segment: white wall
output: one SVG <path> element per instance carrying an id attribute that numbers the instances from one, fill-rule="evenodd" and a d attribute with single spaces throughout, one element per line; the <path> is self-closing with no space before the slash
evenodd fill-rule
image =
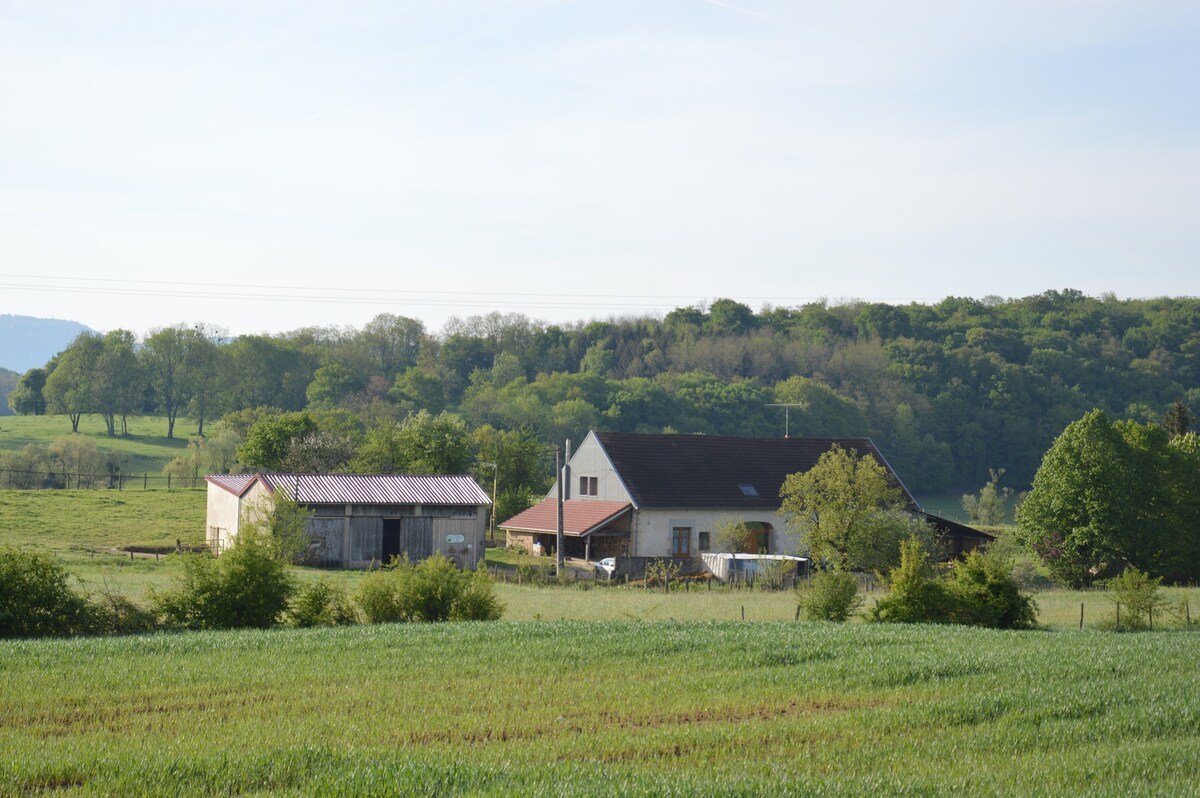
<path id="1" fill-rule="evenodd" d="M 796 551 L 796 538 L 789 533 L 784 519 L 779 513 L 766 511 L 652 509 L 636 511 L 630 552 L 633 556 L 662 557 L 671 557 L 672 528 L 678 526 L 688 526 L 692 527 L 690 549 L 692 558 L 698 558 L 702 552 L 699 547 L 699 532 L 706 531 L 710 533 L 710 551 L 715 551 L 715 529 L 721 520 L 731 519 L 749 522 L 765 522 L 772 526 L 770 553 L 795 555 Z"/>

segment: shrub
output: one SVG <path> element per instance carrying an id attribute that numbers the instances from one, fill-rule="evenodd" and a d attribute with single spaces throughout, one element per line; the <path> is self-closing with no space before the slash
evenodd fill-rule
<path id="1" fill-rule="evenodd" d="M 957 623 L 1007 629 L 1024 629 L 1036 626 L 1036 604 L 1031 598 L 1021 593 L 1020 587 L 1012 575 L 1012 561 L 997 553 L 971 551 L 964 560 L 955 563 L 953 578 L 948 590 L 952 600 L 951 621 Z"/>
<path id="2" fill-rule="evenodd" d="M 470 572 L 459 570 L 451 560 L 440 555 L 435 555 L 415 565 L 401 561 L 368 575 L 360 584 L 357 596 L 357 602 L 370 623 L 460 620 L 494 620 L 501 616 L 504 607 L 495 596 L 491 580 L 486 571 Z"/>
<path id="3" fill-rule="evenodd" d="M 928 561 L 924 546 L 917 538 L 913 537 L 901 543 L 901 564 L 892 572 L 887 596 L 879 601 L 872 613 L 874 620 L 884 622 L 911 623 L 944 623 L 950 620 L 950 600 L 945 585 L 936 578 Z"/>
<path id="4" fill-rule="evenodd" d="M 48 555 L 24 552 L 8 547 L 0 549 L 0 637 L 31 637 L 71 635 L 93 631 L 95 626 L 95 610 L 86 598 L 72 589 L 68 582 L 68 575 L 61 565 Z"/>
<path id="5" fill-rule="evenodd" d="M 358 623 L 358 613 L 343 588 L 322 578 L 301 588 L 292 604 L 289 615 L 292 625 L 299 627 L 346 625 Z"/>
<path id="6" fill-rule="evenodd" d="M 1013 629 L 1032 628 L 1036 623 L 1036 603 L 1020 592 L 1020 587 L 1011 575 L 1012 562 L 1000 554 L 973 551 L 962 561 L 955 563 L 951 580 L 937 579 L 927 561 L 922 544 L 914 538 L 904 542 L 900 567 L 893 573 L 888 596 L 881 600 L 873 613 L 876 621 L 910 623 L 951 623 Z"/>
<path id="7" fill-rule="evenodd" d="M 99 634 L 112 634 L 116 635 L 144 633 L 154 631 L 158 626 L 155 613 L 137 604 L 122 594 L 106 588 L 92 599 L 94 614 L 94 630 Z"/>
<path id="8" fill-rule="evenodd" d="M 859 595 L 857 579 L 851 573 L 830 571 L 823 571 L 814 573 L 808 584 L 798 590 L 798 599 L 803 616 L 806 620 L 840 622 L 846 621 L 863 603 L 863 597 Z"/>
<path id="9" fill-rule="evenodd" d="M 237 543 L 218 558 L 205 554 L 184 554 L 184 571 L 167 591 L 152 594 L 152 604 L 168 627 L 191 629 L 267 628 L 278 624 L 288 605 L 294 586 L 284 564 L 276 559 L 270 541 L 244 531 L 238 538 Z"/>
<path id="10" fill-rule="evenodd" d="M 1121 624 L 1131 629 L 1140 629 L 1152 624 L 1153 615 L 1165 609 L 1170 604 L 1161 591 L 1162 577 L 1152 577 L 1136 568 L 1130 566 L 1121 575 L 1108 579 L 1108 586 L 1113 591 L 1115 600 L 1125 612 L 1121 614 Z"/>

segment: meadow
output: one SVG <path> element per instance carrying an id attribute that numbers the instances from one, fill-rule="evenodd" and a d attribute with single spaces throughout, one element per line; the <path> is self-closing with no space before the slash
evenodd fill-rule
<path id="1" fill-rule="evenodd" d="M 1200 636 L 1186 634 L 1018 633 L 959 628 L 731 622 L 502 622 L 162 635 L 124 638 L 0 642 L 0 793 L 192 795 L 240 794 L 331 795 L 1187 795 L 1200 793 L 1194 774 L 1200 763 Z"/>
<path id="2" fill-rule="evenodd" d="M 195 423 L 183 418 L 177 419 L 174 438 L 166 438 L 167 422 L 165 418 L 153 416 L 136 417 L 129 419 L 129 436 L 107 436 L 102 416 L 86 415 L 81 418 L 78 434 L 92 438 L 102 454 L 113 452 L 127 459 L 124 474 L 159 476 L 165 465 L 184 451 L 188 442 L 188 436 L 195 433 Z M 66 415 L 50 416 L 0 416 L 0 450 L 17 450 L 31 443 L 47 446 L 59 437 L 72 435 L 70 421 Z"/>

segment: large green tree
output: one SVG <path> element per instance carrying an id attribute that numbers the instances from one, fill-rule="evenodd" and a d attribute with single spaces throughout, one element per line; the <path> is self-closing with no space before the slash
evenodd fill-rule
<path id="1" fill-rule="evenodd" d="M 781 489 L 782 509 L 790 526 L 815 560 L 823 560 L 837 570 L 886 570 L 899 562 L 900 542 L 913 530 L 903 513 L 902 492 L 893 482 L 887 470 L 872 456 L 859 456 L 855 450 L 846 450 L 834 443 L 810 470 L 789 475 Z"/>
<path id="2" fill-rule="evenodd" d="M 1081 587 L 1130 565 L 1170 581 L 1192 581 L 1200 575 L 1200 541 L 1193 532 L 1198 519 L 1196 495 L 1200 458 L 1193 434 L 1172 440 L 1161 426 L 1130 421 L 1111 422 L 1104 412 L 1096 409 L 1067 427 L 1046 453 L 1034 479 L 1033 490 L 1017 511 L 1018 529 L 1022 541 L 1041 557 L 1056 578 Z"/>
<path id="3" fill-rule="evenodd" d="M 43 368 L 32 368 L 27 371 L 19 378 L 15 387 L 8 396 L 7 401 L 11 410 L 20 415 L 41 415 L 45 413 L 47 404 L 44 394 L 44 390 L 47 376 L 47 370 Z"/>

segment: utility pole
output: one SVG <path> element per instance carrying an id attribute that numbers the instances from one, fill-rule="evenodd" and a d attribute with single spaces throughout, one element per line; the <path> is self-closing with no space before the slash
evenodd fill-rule
<path id="1" fill-rule="evenodd" d="M 790 437 L 790 428 L 789 430 L 790 418 L 789 416 L 791 407 L 804 407 L 804 403 L 769 403 L 765 406 L 777 407 L 781 406 L 785 408 L 785 438 Z"/>
<path id="2" fill-rule="evenodd" d="M 556 522 L 556 576 L 562 575 L 564 565 L 563 548 L 564 540 L 563 487 L 563 474 L 561 462 L 561 450 L 556 446 L 555 457 L 557 481 Z"/>

